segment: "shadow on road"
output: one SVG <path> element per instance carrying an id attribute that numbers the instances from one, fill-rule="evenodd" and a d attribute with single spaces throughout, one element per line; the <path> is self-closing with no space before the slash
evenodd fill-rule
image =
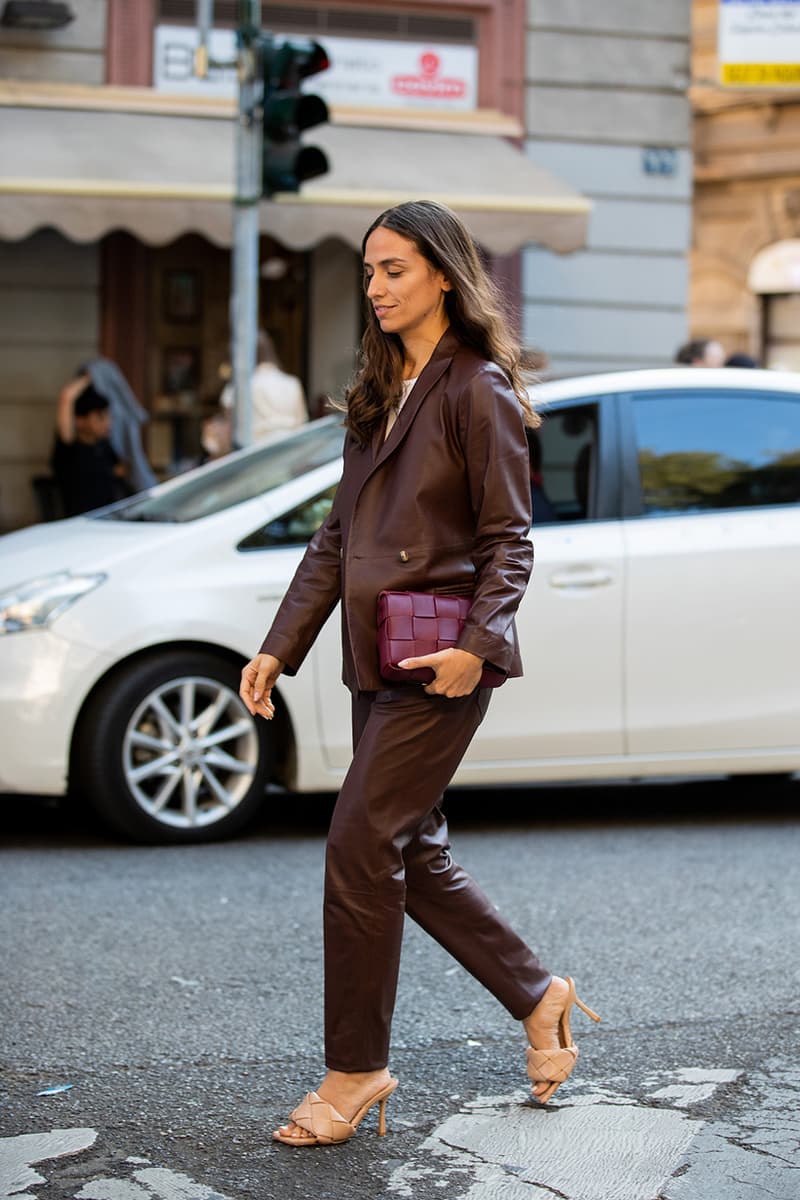
<path id="1" fill-rule="evenodd" d="M 502 789 L 453 789 L 447 796 L 445 811 L 452 826 L 512 824 L 559 826 L 577 823 L 594 825 L 724 821 L 767 821 L 795 816 L 800 812 L 800 779 L 788 777 L 741 777 L 735 778 L 651 780 L 647 783 L 632 781 L 531 786 L 513 786 Z"/>
<path id="2" fill-rule="evenodd" d="M 568 825 L 655 824 L 682 822 L 765 822 L 796 818 L 800 812 L 800 778 L 742 777 L 734 779 L 668 780 L 647 783 L 627 782 L 452 789 L 446 796 L 445 809 L 453 828 L 516 825 L 551 827 Z M 55 798 L 0 795 L 0 841 L 5 845 L 107 847 L 117 842 L 82 804 Z M 270 790 L 260 817 L 240 836 L 247 838 L 274 838 L 301 835 L 325 835 L 335 800 L 333 792 L 293 795 Z"/>

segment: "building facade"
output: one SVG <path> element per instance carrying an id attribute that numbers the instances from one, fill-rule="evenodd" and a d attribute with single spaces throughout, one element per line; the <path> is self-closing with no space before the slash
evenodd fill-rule
<path id="1" fill-rule="evenodd" d="M 427 195 L 455 206 L 480 242 L 529 349 L 547 357 L 551 375 L 667 361 L 684 334 L 691 178 L 685 82 L 689 0 L 345 0 L 335 5 L 309 0 L 301 4 L 262 4 L 262 24 L 277 35 L 314 37 L 333 48 L 334 72 L 313 89 L 327 92 L 333 120 L 308 136 L 330 156 L 331 172 L 293 196 L 261 204 L 260 320 L 273 334 L 285 366 L 302 377 L 313 416 L 352 372 L 362 319 L 358 247 L 362 231 L 377 212 L 398 200 Z M 56 396 L 81 363 L 100 353 L 117 361 L 152 416 L 146 432 L 147 453 L 162 476 L 180 468 L 197 451 L 200 420 L 218 401 L 221 366 L 229 360 L 230 259 L 235 102 L 230 71 L 201 84 L 190 71 L 195 5 L 187 0 L 81 0 L 69 25 L 46 33 L 0 27 L 0 411 L 5 433 L 0 459 L 0 529 L 42 518 L 32 481 L 47 472 Z M 215 0 L 214 30 L 223 54 L 231 46 L 237 6 L 234 0 Z"/>
<path id="2" fill-rule="evenodd" d="M 101 247 L 67 239 L 50 228 L 40 228 L 22 240 L 0 235 L 0 488 L 0 531 L 38 519 L 39 515 L 31 480 L 46 471 L 53 438 L 55 402 L 59 389 L 82 361 L 98 353 L 101 340 Z M 102 85 L 106 72 L 106 0 L 85 0 L 75 21 L 56 35 L 44 36 L 26 31 L 0 28 L 0 81 L 18 81 L 23 84 L 38 83 Z M 8 117 L 0 107 L 0 124 Z"/>
<path id="3" fill-rule="evenodd" d="M 541 346 L 549 358 L 549 374 L 566 375 L 668 364 L 687 333 L 688 261 L 691 237 L 692 171 L 690 110 L 686 94 L 689 75 L 690 0 L 527 0 L 525 112 L 526 148 L 534 160 L 567 180 L 592 201 L 586 247 L 569 256 L 560 256 L 541 246 L 524 250 L 522 284 L 523 335 L 527 344 Z"/>
<path id="4" fill-rule="evenodd" d="M 769 89 L 721 87 L 718 48 L 719 9 L 717 0 L 694 0 L 691 98 L 694 112 L 695 173 L 695 214 L 691 280 L 691 325 L 693 337 L 718 337 L 729 352 L 745 352 L 768 367 L 800 370 L 800 88 L 794 86 Z"/>

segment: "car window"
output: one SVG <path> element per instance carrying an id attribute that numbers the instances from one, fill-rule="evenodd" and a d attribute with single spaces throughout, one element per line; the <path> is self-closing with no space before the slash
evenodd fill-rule
<path id="1" fill-rule="evenodd" d="M 310 423 L 291 436 L 247 451 L 241 451 L 191 473 L 186 478 L 136 497 L 104 513 L 100 519 L 163 522 L 189 522 L 221 511 L 265 493 L 340 457 L 343 449 L 344 431 L 339 418 L 329 418 Z"/>
<path id="2" fill-rule="evenodd" d="M 278 547 L 305 545 L 327 517 L 332 507 L 337 485 L 333 485 L 321 493 L 306 501 L 280 517 L 273 520 L 244 538 L 238 545 L 238 549 L 246 551 Z"/>
<path id="3" fill-rule="evenodd" d="M 592 515 L 597 454 L 598 409 L 596 404 L 581 404 L 542 411 L 543 423 L 537 430 L 527 430 L 531 463 L 531 487 L 534 525 L 583 520 Z"/>
<path id="4" fill-rule="evenodd" d="M 653 516 L 721 509 L 793 503 L 800 500 L 800 394 L 733 391 L 704 391 L 696 391 L 634 395 L 633 406 L 643 513 Z"/>

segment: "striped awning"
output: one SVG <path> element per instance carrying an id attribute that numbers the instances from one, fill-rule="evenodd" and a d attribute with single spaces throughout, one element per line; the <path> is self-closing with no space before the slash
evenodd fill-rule
<path id="1" fill-rule="evenodd" d="M 232 243 L 235 121 L 206 115 L 72 108 L 4 105 L 0 110 L 0 238 L 18 240 L 43 227 L 53 227 L 75 241 L 93 241 L 114 230 L 126 230 L 147 244 L 162 244 L 193 231 L 224 247 Z M 448 204 L 462 216 L 477 241 L 493 254 L 507 253 L 532 242 L 563 253 L 584 245 L 590 203 L 562 181 L 542 169 L 503 137 L 484 133 L 332 124 L 315 129 L 308 140 L 325 151 L 332 167 L 327 175 L 304 186 L 301 195 L 283 195 L 260 205 L 260 229 L 292 249 L 307 249 L 332 236 L 359 248 L 363 232 L 377 213 L 402 200 L 430 198 Z"/>

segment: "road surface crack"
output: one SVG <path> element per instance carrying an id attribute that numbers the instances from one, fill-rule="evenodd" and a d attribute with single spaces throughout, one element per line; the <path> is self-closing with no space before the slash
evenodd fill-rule
<path id="1" fill-rule="evenodd" d="M 793 1169 L 797 1169 L 796 1161 L 787 1159 L 781 1155 L 749 1142 L 744 1139 L 730 1135 L 724 1139 L 730 1144 L 747 1152 L 752 1152 L 762 1156 L 784 1164 Z"/>
<path id="2" fill-rule="evenodd" d="M 522 1177 L 521 1173 L 525 1168 L 502 1163 L 484 1157 L 475 1150 L 450 1142 L 437 1133 L 437 1140 L 450 1149 L 473 1159 L 485 1167 L 494 1167 L 512 1176 L 520 1183 L 533 1187 L 538 1187 L 546 1191 L 560 1200 L 571 1200 L 568 1195 L 545 1183 L 528 1179 Z"/>
<path id="3" fill-rule="evenodd" d="M 758 1186 L 760 1196 L 774 1196 L 778 1200 L 785 1200 L 785 1193 L 776 1193 L 768 1189 L 764 1188 L 763 1184 L 759 1181 Z M 731 1181 L 753 1189 L 754 1185 L 752 1180 L 744 1179 L 739 1179 L 730 1175 Z"/>

